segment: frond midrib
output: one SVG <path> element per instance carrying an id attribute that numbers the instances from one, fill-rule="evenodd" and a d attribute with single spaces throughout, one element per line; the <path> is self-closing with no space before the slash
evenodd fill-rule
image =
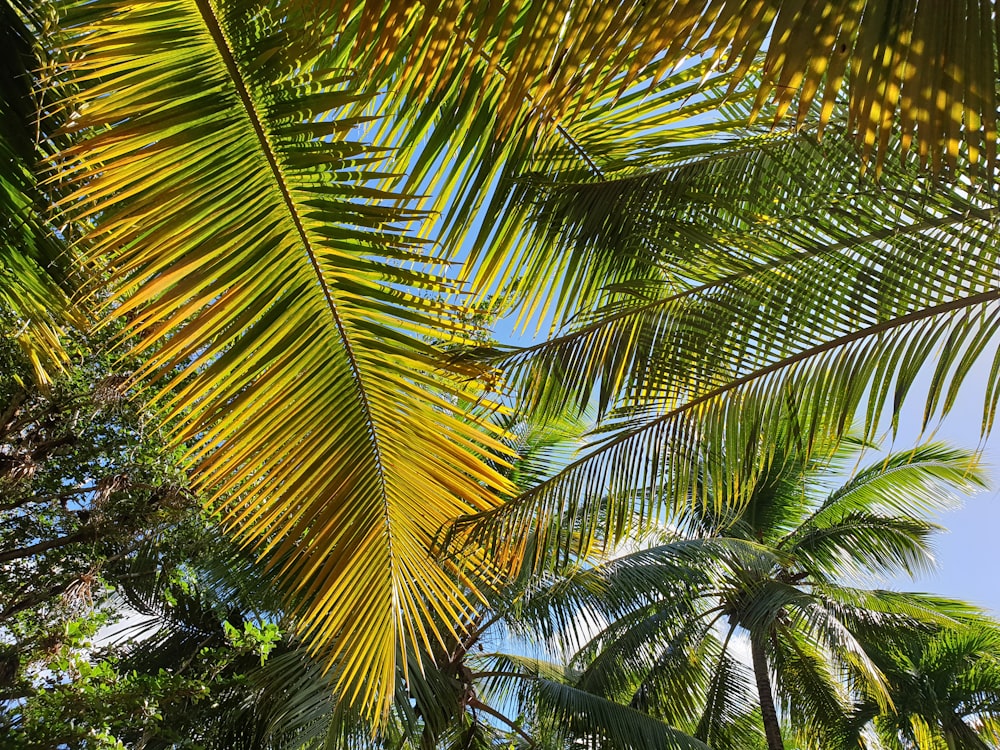
<path id="1" fill-rule="evenodd" d="M 965 211 L 956 211 L 943 216 L 929 218 L 900 227 L 895 225 L 878 230 L 852 240 L 826 244 L 818 244 L 787 256 L 783 256 L 676 293 L 610 314 L 570 332 L 528 347 L 518 348 L 502 359 L 511 359 L 550 349 L 554 345 L 575 340 L 608 327 L 619 321 L 627 319 L 728 286 L 761 273 L 777 269 L 787 264 L 848 250 L 857 245 L 863 245 L 900 236 L 911 236 L 925 231 L 963 223 L 973 219 L 988 223 L 1000 217 L 1000 207 L 986 208 L 967 207 Z"/>
<path id="2" fill-rule="evenodd" d="M 756 370 L 713 389 L 675 408 L 671 409 L 634 430 L 630 430 L 602 444 L 598 450 L 583 456 L 571 463 L 544 483 L 523 494 L 498 510 L 462 519 L 467 523 L 516 511 L 527 501 L 543 493 L 549 487 L 593 460 L 595 456 L 606 453 L 637 435 L 685 413 L 699 406 L 773 373 L 837 348 L 929 318 L 982 304 L 1000 300 L 1000 289 L 994 289 L 969 297 L 961 298 L 933 307 L 922 309 L 901 317 L 859 330 L 815 346 Z"/>
<path id="3" fill-rule="evenodd" d="M 341 341 L 365 420 L 366 427 L 371 437 L 371 448 L 376 469 L 387 543 L 390 577 L 395 582 L 397 577 L 392 535 L 390 501 L 375 419 L 368 394 L 364 384 L 361 368 L 346 327 L 338 311 L 336 301 L 318 259 L 302 220 L 274 148 L 268 136 L 260 113 L 245 81 L 228 39 L 210 0 L 195 0 L 196 5 L 220 55 L 270 169 L 286 210 L 291 220 L 321 289 L 323 297 Z"/>

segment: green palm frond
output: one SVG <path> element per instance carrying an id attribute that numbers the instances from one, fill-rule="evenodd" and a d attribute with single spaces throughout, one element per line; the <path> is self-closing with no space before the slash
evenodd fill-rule
<path id="1" fill-rule="evenodd" d="M 817 596 L 821 597 L 825 607 L 848 626 L 851 632 L 868 643 L 867 639 L 895 632 L 919 634 L 938 628 L 947 627 L 966 622 L 976 611 L 971 605 L 949 598 L 926 594 L 876 589 L 865 589 L 832 583 L 819 583 L 814 586 Z"/>
<path id="2" fill-rule="evenodd" d="M 893 695 L 894 711 L 875 718 L 874 725 L 880 736 L 885 737 L 891 747 L 913 742 L 938 743 L 945 747 L 979 749 L 993 746 L 996 716 L 1000 707 L 997 696 L 1000 674 L 996 657 L 997 641 L 996 624 L 974 613 L 962 621 L 927 631 L 897 632 L 894 637 L 871 640 L 869 647 L 886 674 Z"/>
<path id="3" fill-rule="evenodd" d="M 665 604 L 661 607 L 647 606 L 620 617 L 599 633 L 574 656 L 574 662 L 586 666 L 576 684 L 579 688 L 629 705 L 674 723 L 690 721 L 704 693 L 704 662 L 710 660 L 709 623 L 696 615 L 691 617 L 689 604 L 675 608 Z M 665 694 L 669 699 L 660 700 Z"/>
<path id="4" fill-rule="evenodd" d="M 764 747 L 764 739 L 761 728 L 759 701 L 754 688 L 752 671 L 748 666 L 733 658 L 723 651 L 718 664 L 714 671 L 706 697 L 704 710 L 694 735 L 718 750 L 735 750 L 742 748 Z"/>
<path id="5" fill-rule="evenodd" d="M 534 683 L 534 692 L 538 702 L 587 747 L 609 747 L 625 749 L 630 748 L 663 747 L 681 750 L 704 750 L 709 746 L 644 713 L 562 683 L 540 679 Z"/>
<path id="6" fill-rule="evenodd" d="M 934 566 L 934 559 L 929 537 L 941 528 L 927 520 L 926 515 L 955 507 L 960 503 L 961 493 L 968 494 L 986 486 L 986 478 L 975 454 L 938 443 L 927 443 L 908 450 L 896 452 L 859 471 L 844 485 L 835 490 L 791 533 L 781 540 L 779 546 L 809 559 L 819 568 L 854 564 L 857 573 L 895 574 L 902 571 L 911 575 Z"/>
<path id="7" fill-rule="evenodd" d="M 904 515 L 935 513 L 955 508 L 961 494 L 969 494 L 987 486 L 987 478 L 976 453 L 934 442 L 919 445 L 910 450 L 896 451 L 883 459 L 857 471 L 849 481 L 830 494 L 810 519 L 810 523 L 822 524 L 826 519 L 854 511 L 890 513 Z"/>
<path id="8" fill-rule="evenodd" d="M 456 536 L 468 535 L 491 548 L 509 544 L 509 540 L 525 538 L 525 529 L 539 529 L 539 550 L 564 538 L 556 532 L 572 520 L 579 549 L 619 542 L 636 525 L 647 524 L 666 513 L 677 517 L 682 522 L 695 504 L 713 508 L 719 519 L 726 519 L 725 507 L 743 507 L 770 482 L 782 483 L 782 468 L 795 475 L 797 463 L 815 447 L 829 443 L 828 416 L 815 406 L 816 398 L 808 396 L 826 392 L 826 382 L 817 376 L 803 381 L 804 394 L 788 388 L 777 401 L 765 389 L 713 401 L 713 409 L 679 410 L 669 413 L 674 419 L 608 421 L 600 440 L 593 441 L 583 455 L 555 474 L 494 511 L 462 518 L 456 524 Z M 803 444 L 786 454 L 775 455 L 778 434 Z M 537 552 L 533 564 L 544 559 Z"/>
<path id="9" fill-rule="evenodd" d="M 51 27 L 51 8 L 45 5 L 6 0 L 0 4 L 0 175 L 0 215 L 4 225 L 0 237 L 0 322 L 4 335 L 16 338 L 32 362 L 38 381 L 47 383 L 50 372 L 66 361 L 59 339 L 62 327 L 83 322 L 83 316 L 71 306 L 67 293 L 69 272 L 72 266 L 68 249 L 49 222 L 47 202 L 37 176 L 36 163 L 50 156 L 60 139 L 56 136 L 65 113 L 59 108 L 59 90 L 45 90 L 38 84 L 49 61 L 45 56 L 47 36 L 40 30 Z"/>
<path id="10" fill-rule="evenodd" d="M 843 515 L 838 521 L 803 531 L 795 541 L 793 553 L 808 561 L 809 565 L 817 569 L 834 568 L 845 570 L 850 566 L 859 574 L 891 575 L 902 572 L 913 576 L 933 569 L 935 560 L 929 537 L 942 530 L 940 526 L 923 520 L 908 518 L 889 518 L 872 514 L 856 512 Z"/>
<path id="11" fill-rule="evenodd" d="M 75 103 L 80 141 L 60 156 L 77 189 L 65 199 L 66 212 L 77 221 L 101 217 L 80 245 L 103 272 L 104 312 L 123 319 L 151 357 L 139 377 L 160 388 L 159 408 L 176 441 L 191 444 L 189 458 L 224 527 L 242 543 L 256 547 L 282 582 L 302 631 L 335 669 L 345 700 L 358 700 L 378 715 L 395 686 L 398 651 L 409 644 L 427 647 L 470 618 L 469 583 L 460 570 L 443 567 L 428 555 L 436 530 L 459 513 L 491 508 L 505 481 L 479 457 L 504 455 L 503 445 L 459 415 L 450 398 L 461 390 L 424 337 L 443 327 L 461 328 L 450 310 L 420 294 L 441 282 L 418 268 L 424 250 L 406 231 L 419 214 L 394 202 L 403 196 L 373 189 L 383 155 L 349 134 L 364 121 L 342 112 L 367 93 L 352 86 L 347 72 L 328 66 L 333 32 L 310 26 L 322 38 L 310 40 L 296 5 L 194 2 L 78 4 L 67 9 L 67 66 L 81 89 Z"/>
<path id="12" fill-rule="evenodd" d="M 502 701 L 509 700 L 526 689 L 525 682 L 539 678 L 559 682 L 572 682 L 580 675 L 576 669 L 538 657 L 514 653 L 498 653 L 480 654 L 473 657 L 472 663 L 476 668 L 475 675 L 485 695 L 498 698 Z"/>
<path id="13" fill-rule="evenodd" d="M 868 337 L 890 337 L 899 327 L 918 328 L 922 320 L 934 319 L 943 332 L 951 321 L 959 330 L 951 337 L 937 333 L 947 348 L 937 380 L 950 371 L 963 375 L 970 357 L 980 355 L 994 316 L 969 314 L 996 297 L 992 275 L 997 251 L 993 228 L 998 215 L 993 195 L 962 187 L 933 185 L 911 168 L 893 167 L 879 182 L 859 176 L 856 155 L 843 139 L 829 138 L 819 144 L 808 130 L 762 137 L 755 135 L 661 169 L 607 176 L 606 180 L 536 188 L 542 226 L 531 241 L 550 259 L 567 255 L 585 258 L 623 245 L 640 247 L 654 273 L 633 276 L 629 283 L 605 285 L 597 309 L 593 295 L 582 295 L 582 316 L 552 341 L 504 356 L 513 377 L 544 384 L 549 377 L 573 397 L 587 399 L 600 382 L 603 406 L 656 399 L 661 411 L 767 375 L 834 350 L 847 354 Z M 899 367 L 897 401 L 910 383 L 914 365 L 885 357 L 879 387 L 886 388 Z M 947 409 L 956 393 L 939 382 L 927 410 Z M 823 289 L 823 307 L 814 304 L 816 289 Z M 870 408 L 880 407 L 887 395 L 881 392 Z M 964 343 L 973 349 L 956 359 Z"/>
<path id="14" fill-rule="evenodd" d="M 812 639 L 789 635 L 785 638 L 773 641 L 768 654 L 775 678 L 779 696 L 783 696 L 782 710 L 794 735 L 803 739 L 808 747 L 839 747 L 847 730 L 848 703 L 846 692 L 829 662 L 829 655 Z"/>
<path id="15" fill-rule="evenodd" d="M 604 289 L 598 307 L 583 294 L 581 314 L 552 340 L 498 357 L 512 381 L 526 389 L 529 408 L 582 404 L 594 397 L 607 417 L 587 453 L 548 482 L 524 494 L 524 502 L 547 513 L 574 498 L 601 490 L 624 491 L 626 482 L 650 487 L 650 497 L 680 505 L 693 489 L 699 450 L 721 450 L 736 439 L 734 410 L 763 435 L 787 422 L 786 402 L 799 402 L 806 413 L 799 429 L 809 443 L 823 420 L 843 430 L 861 406 L 868 438 L 887 407 L 897 413 L 923 366 L 931 368 L 924 423 L 949 410 L 973 365 L 989 358 L 1000 318 L 995 273 L 997 260 L 995 195 L 960 185 L 935 185 L 907 166 L 888 168 L 880 183 L 859 175 L 857 158 L 847 142 L 832 137 L 819 144 L 807 131 L 726 145 L 661 170 L 620 176 L 620 200 L 592 202 L 579 197 L 592 188 L 607 195 L 609 179 L 553 187 L 541 202 L 557 201 L 555 225 L 535 236 L 539 250 L 569 257 L 615 248 L 627 223 L 626 242 L 644 243 L 648 257 L 661 260 L 655 272 Z M 986 384 L 983 431 L 992 427 L 1000 385 L 995 366 Z"/>

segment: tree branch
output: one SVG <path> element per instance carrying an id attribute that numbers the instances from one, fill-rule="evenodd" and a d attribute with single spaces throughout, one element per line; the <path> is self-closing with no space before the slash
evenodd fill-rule
<path id="1" fill-rule="evenodd" d="M 7 562 L 41 553 L 56 548 L 66 546 L 81 541 L 96 540 L 98 529 L 95 525 L 88 525 L 71 534 L 37 543 L 33 545 L 0 552 L 0 563 Z"/>
<path id="2" fill-rule="evenodd" d="M 530 748 L 536 746 L 535 740 L 513 721 L 495 709 L 483 703 L 476 696 L 469 699 L 468 705 L 475 710 L 480 710 L 499 720 L 508 726 L 529 743 Z"/>

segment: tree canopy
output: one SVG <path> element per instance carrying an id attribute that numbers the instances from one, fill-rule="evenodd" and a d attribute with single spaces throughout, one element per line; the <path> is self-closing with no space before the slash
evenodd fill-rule
<path id="1" fill-rule="evenodd" d="M 861 408 L 862 431 L 871 437 L 885 409 L 897 413 L 923 366 L 933 371 L 925 401 L 928 422 L 949 409 L 976 361 L 990 362 L 981 428 L 991 429 L 1000 392 L 996 266 L 997 12 L 989 0 L 708 0 L 436 0 L 327 3 L 247 0 L 2 0 L 0 96 L 0 318 L 6 343 L 17 342 L 52 424 L 27 421 L 11 439 L 9 461 L 46 459 L 57 429 L 74 433 L 57 384 L 74 373 L 73 329 L 103 331 L 101 348 L 135 364 L 114 374 L 142 407 L 214 523 L 277 586 L 294 633 L 328 672 L 339 697 L 376 722 L 388 716 L 396 688 L 471 630 L 480 607 L 503 577 L 608 548 L 694 498 L 737 507 L 775 459 L 775 447 L 756 452 L 745 482 L 723 487 L 745 460 L 724 448 L 750 432 L 775 445 L 789 402 L 802 409 L 800 443 L 811 448 L 831 425 L 842 434 Z M 517 486 L 509 470 L 518 458 L 498 410 L 535 420 L 594 404 L 598 421 L 583 452 L 531 486 Z M 538 345 L 517 349 L 484 342 L 469 302 L 502 297 L 522 322 L 554 333 Z M 76 542 L 94 531 L 99 501 L 125 489 L 104 476 L 82 505 L 19 516 Z M 727 462 L 712 482 L 702 481 L 701 458 L 708 453 Z M 20 548 L 45 543 L 39 529 L 20 532 Z M 32 497 L 66 492 L 55 481 Z"/>

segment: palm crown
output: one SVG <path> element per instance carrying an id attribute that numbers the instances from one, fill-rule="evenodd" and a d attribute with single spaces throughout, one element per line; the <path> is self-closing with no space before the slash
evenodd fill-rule
<path id="1" fill-rule="evenodd" d="M 936 527 L 925 514 L 950 506 L 955 494 L 983 484 L 970 454 L 933 443 L 889 457 L 859 471 L 845 484 L 821 496 L 819 478 L 845 455 L 822 451 L 805 460 L 790 448 L 777 455 L 771 469 L 756 478 L 743 506 L 694 504 L 674 518 L 673 530 L 663 532 L 663 543 L 622 556 L 592 570 L 605 593 L 594 597 L 609 622 L 575 657 L 582 670 L 577 686 L 659 716 L 718 748 L 755 746 L 762 731 L 771 750 L 785 746 L 777 715 L 782 714 L 800 742 L 826 748 L 844 746 L 857 736 L 848 694 L 860 690 L 879 710 L 890 711 L 894 694 L 882 660 L 869 654 L 867 645 L 895 632 L 925 637 L 933 628 L 965 616 L 962 606 L 925 596 L 859 588 L 862 577 L 915 572 L 932 562 L 929 538 Z M 732 650 L 742 636 L 749 641 L 749 667 Z"/>

